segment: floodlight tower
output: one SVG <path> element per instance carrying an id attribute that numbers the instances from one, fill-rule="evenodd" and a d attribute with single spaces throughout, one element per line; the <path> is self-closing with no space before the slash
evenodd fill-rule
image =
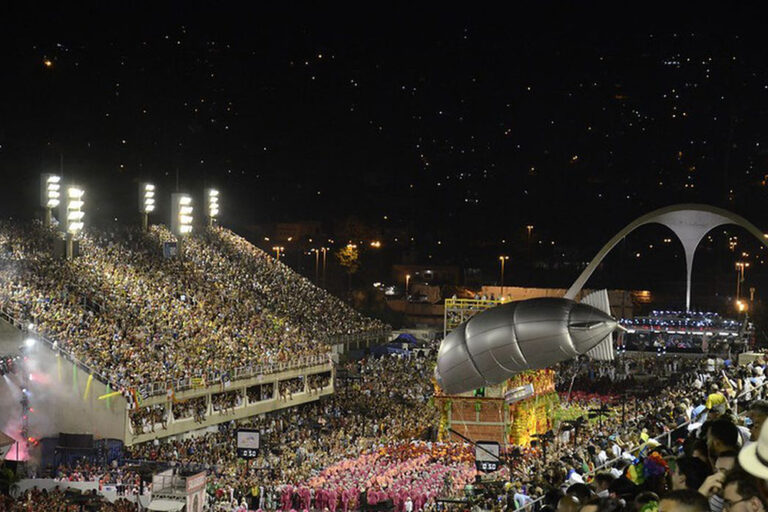
<path id="1" fill-rule="evenodd" d="M 192 198 L 189 194 L 181 193 L 173 193 L 171 196 L 172 207 L 171 214 L 171 229 L 177 238 L 177 251 L 180 257 L 182 254 L 182 239 L 192 232 L 193 214 Z"/>
<path id="2" fill-rule="evenodd" d="M 43 173 L 41 176 L 41 205 L 44 210 L 44 225 L 48 228 L 52 222 L 52 210 L 60 205 L 60 200 L 61 176 L 49 173 Z"/>
<path id="3" fill-rule="evenodd" d="M 214 222 L 218 216 L 219 210 L 219 191 L 215 189 L 211 188 L 206 190 L 207 204 L 207 221 L 209 227 L 213 226 Z"/>
<path id="4" fill-rule="evenodd" d="M 74 184 L 66 184 L 64 187 L 64 195 L 63 200 L 59 204 L 59 216 L 61 229 L 66 233 L 66 258 L 70 259 L 74 256 L 73 245 L 73 240 L 75 235 L 82 231 L 84 224 L 84 218 L 85 214 L 83 210 L 84 204 L 84 190 L 80 187 Z"/>
<path id="5" fill-rule="evenodd" d="M 155 185 L 150 183 L 139 183 L 139 211 L 142 215 L 142 229 L 146 232 L 148 229 L 148 215 L 154 211 L 155 207 Z"/>

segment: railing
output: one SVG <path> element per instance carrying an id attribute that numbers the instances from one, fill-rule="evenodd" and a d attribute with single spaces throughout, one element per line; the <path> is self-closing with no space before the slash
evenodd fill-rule
<path id="1" fill-rule="evenodd" d="M 176 392 L 205 387 L 223 382 L 227 380 L 234 381 L 258 376 L 284 372 L 290 370 L 320 365 L 331 362 L 330 353 L 320 354 L 300 357 L 286 362 L 258 364 L 239 367 L 231 371 L 209 371 L 197 378 L 204 379 L 204 385 L 195 386 L 192 382 L 193 378 L 187 377 L 169 381 L 159 381 L 139 386 L 138 391 L 145 397 L 161 395 L 166 393 L 170 389 Z"/>
<path id="2" fill-rule="evenodd" d="M 375 340 L 380 339 L 387 340 L 391 331 L 386 329 L 378 329 L 380 330 L 367 331 L 363 331 L 356 333 L 331 336 L 324 340 L 324 343 L 330 346 L 341 344 L 345 344 L 352 341 L 369 340 Z"/>
<path id="3" fill-rule="evenodd" d="M 503 303 L 503 301 L 498 299 L 470 299 L 448 298 L 445 301 L 445 308 L 454 308 L 477 309 L 486 309 Z"/>
<path id="4" fill-rule="evenodd" d="M 260 375 L 264 375 L 281 372 L 293 369 L 315 366 L 331 362 L 331 353 L 325 353 L 308 356 L 304 356 L 285 362 L 255 364 L 239 367 L 228 371 L 214 370 L 201 374 L 198 378 L 204 378 L 206 386 L 228 380 L 234 381 Z M 115 390 L 125 388 L 102 373 L 92 368 L 80 360 L 69 351 L 55 342 L 38 332 L 34 332 L 35 339 L 48 345 L 51 350 L 65 357 L 73 364 L 105 383 L 110 383 Z M 177 392 L 191 389 L 195 387 L 190 377 L 167 381 L 158 381 L 137 386 L 137 391 L 145 398 L 165 394 L 170 388 Z M 2 318 L 23 332 L 28 331 L 33 332 L 28 326 L 33 324 L 22 322 L 0 306 L 0 318 Z"/>
<path id="5" fill-rule="evenodd" d="M 764 396 L 764 392 L 768 387 L 768 379 L 765 382 L 747 391 L 741 392 L 728 402 L 734 406 L 734 412 L 738 412 L 738 400 L 750 393 L 751 399 L 761 398 Z M 672 440 L 671 436 L 674 431 L 689 425 L 691 421 L 688 421 L 651 439 L 660 444 L 663 444 L 668 447 L 672 446 Z M 591 476 L 610 467 L 623 458 L 621 456 L 608 460 L 603 464 L 584 474 L 584 476 Z M 537 506 L 544 498 L 543 496 L 538 498 L 515 510 L 526 510 L 530 511 L 537 510 Z M 642 447 L 644 445 L 637 445 L 634 449 Z M 739 416 L 744 414 L 743 411 Z"/>

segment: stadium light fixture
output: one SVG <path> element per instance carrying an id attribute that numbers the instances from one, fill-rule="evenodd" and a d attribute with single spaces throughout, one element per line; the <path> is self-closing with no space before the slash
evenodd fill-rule
<path id="1" fill-rule="evenodd" d="M 60 205 L 61 182 L 61 176 L 49 173 L 43 173 L 41 176 L 41 206 L 44 208 L 45 214 L 44 222 L 45 226 L 50 226 L 52 221 L 52 210 Z"/>
<path id="2" fill-rule="evenodd" d="M 78 186 L 72 185 L 66 186 L 66 195 L 65 200 L 62 204 L 64 208 L 63 223 L 67 233 L 74 235 L 82 230 L 84 226 L 84 218 L 85 214 L 83 210 L 84 202 L 83 198 L 84 194 L 84 190 Z"/>
<path id="3" fill-rule="evenodd" d="M 155 211 L 155 185 L 151 183 L 145 182 L 139 184 L 139 211 L 142 215 L 142 226 L 145 231 L 148 229 L 148 215 Z"/>
<path id="4" fill-rule="evenodd" d="M 207 202 L 207 209 L 208 225 L 212 226 L 214 221 L 217 217 L 219 213 L 219 191 L 215 189 L 211 188 L 206 190 Z"/>
<path id="5" fill-rule="evenodd" d="M 71 259 L 74 255 L 73 239 L 84 227 L 84 190 L 80 187 L 74 184 L 69 183 L 67 184 L 62 184 L 62 195 L 59 205 L 59 216 L 60 228 L 66 235 L 66 258 Z"/>
<path id="6" fill-rule="evenodd" d="M 194 210 L 191 196 L 183 193 L 174 193 L 172 196 L 172 213 L 171 224 L 172 232 L 177 236 L 185 236 L 192 232 L 193 218 L 193 212 Z"/>

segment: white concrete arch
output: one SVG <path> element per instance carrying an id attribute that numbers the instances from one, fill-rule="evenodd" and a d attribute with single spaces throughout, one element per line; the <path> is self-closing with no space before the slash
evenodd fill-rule
<path id="1" fill-rule="evenodd" d="M 684 247 L 686 260 L 686 311 L 690 311 L 691 279 L 694 254 L 700 242 L 707 233 L 716 227 L 726 224 L 734 224 L 744 228 L 756 237 L 764 246 L 768 247 L 768 236 L 747 220 L 738 215 L 723 209 L 703 204 L 680 204 L 662 208 L 651 212 L 640 217 L 626 226 L 604 245 L 565 294 L 566 298 L 574 299 L 581 290 L 590 276 L 615 245 L 630 233 L 639 227 L 647 224 L 656 223 L 664 225 L 673 231 Z"/>

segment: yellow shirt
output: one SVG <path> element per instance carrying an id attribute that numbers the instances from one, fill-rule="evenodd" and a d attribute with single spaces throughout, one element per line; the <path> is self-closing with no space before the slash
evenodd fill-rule
<path id="1" fill-rule="evenodd" d="M 722 393 L 718 392 L 714 392 L 709 395 L 705 405 L 707 409 L 711 409 L 719 405 L 726 403 L 726 398 Z"/>

